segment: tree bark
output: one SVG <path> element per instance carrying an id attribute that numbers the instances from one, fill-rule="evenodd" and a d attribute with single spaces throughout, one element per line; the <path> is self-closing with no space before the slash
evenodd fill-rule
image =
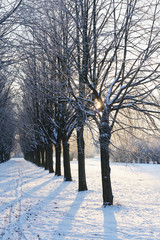
<path id="1" fill-rule="evenodd" d="M 103 112 L 103 113 L 100 124 L 100 141 L 101 159 L 101 167 L 102 181 L 103 199 L 103 204 L 104 206 L 113 204 L 113 199 L 111 183 L 110 172 L 109 155 L 109 146 L 111 134 L 111 130 L 109 124 L 109 110 L 105 108 Z"/>
<path id="2" fill-rule="evenodd" d="M 8 161 L 10 158 L 10 153 L 5 153 L 4 156 L 4 161 Z"/>
<path id="3" fill-rule="evenodd" d="M 59 139 L 58 138 L 57 143 L 55 147 L 56 153 L 56 164 L 55 175 L 60 176 L 61 176 L 61 139 Z"/>
<path id="4" fill-rule="evenodd" d="M 0 151 L 0 162 L 3 162 L 3 151 Z"/>
<path id="5" fill-rule="evenodd" d="M 84 130 L 83 126 L 78 126 L 77 131 L 77 140 L 78 156 L 78 174 L 79 184 L 78 191 L 83 191 L 87 190 L 86 176 L 85 171 L 85 146 L 83 134 Z"/>
<path id="6" fill-rule="evenodd" d="M 64 180 L 67 181 L 72 181 L 71 172 L 70 164 L 69 151 L 69 144 L 65 133 L 62 140 L 63 144 L 63 153 L 64 169 Z"/>
<path id="7" fill-rule="evenodd" d="M 34 151 L 33 151 L 29 153 L 31 154 L 30 155 L 29 159 L 33 164 L 34 162 Z"/>
<path id="8" fill-rule="evenodd" d="M 24 153 L 24 158 L 25 160 L 29 160 L 29 153 L 27 152 L 28 153 Z"/>
<path id="9" fill-rule="evenodd" d="M 53 148 L 52 144 L 48 144 L 47 147 L 47 159 L 48 165 L 49 173 L 53 173 L 54 172 L 53 165 Z"/>
<path id="10" fill-rule="evenodd" d="M 47 146 L 45 146 L 45 170 L 48 170 L 49 169 L 48 164 L 48 155 Z"/>
<path id="11" fill-rule="evenodd" d="M 38 145 L 37 148 L 35 151 L 35 159 L 36 157 L 35 161 L 36 165 L 40 167 L 41 163 L 40 165 L 40 148 Z"/>
<path id="12" fill-rule="evenodd" d="M 44 149 L 42 147 L 41 152 L 41 156 L 42 164 L 43 168 L 45 166 L 44 155 Z"/>

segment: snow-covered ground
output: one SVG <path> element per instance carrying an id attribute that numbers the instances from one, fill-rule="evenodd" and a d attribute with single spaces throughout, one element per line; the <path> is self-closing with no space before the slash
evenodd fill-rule
<path id="1" fill-rule="evenodd" d="M 64 182 L 62 177 L 57 177 L 23 159 L 12 159 L 6 163 L 0 164 L 0 239 L 3 240 L 88 240 L 94 239 L 101 240 L 115 240 L 120 239 L 125 240 L 129 239 L 146 240 L 160 240 L 160 165 L 134 164 L 135 165 L 114 163 L 111 164 L 112 174 L 112 182 L 114 198 L 114 206 L 103 208 L 102 206 L 100 164 L 100 160 L 96 159 L 86 159 L 86 171 L 87 175 L 88 191 L 82 192 L 77 192 L 77 161 L 71 162 L 73 182 Z"/>

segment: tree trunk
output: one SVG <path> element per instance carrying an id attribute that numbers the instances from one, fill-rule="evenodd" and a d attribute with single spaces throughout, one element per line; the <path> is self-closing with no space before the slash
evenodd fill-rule
<path id="1" fill-rule="evenodd" d="M 53 173 L 54 172 L 53 167 L 53 148 L 52 144 L 48 144 L 47 147 L 47 159 L 48 165 L 49 173 Z"/>
<path id="2" fill-rule="evenodd" d="M 109 113 L 108 109 L 104 109 L 100 125 L 100 141 L 101 159 L 101 167 L 102 181 L 103 199 L 103 204 L 104 206 L 113 204 L 113 198 L 111 184 L 110 172 L 109 157 L 109 146 L 111 134 L 111 132 L 109 124 Z"/>
<path id="3" fill-rule="evenodd" d="M 57 143 L 55 147 L 56 153 L 56 166 L 55 175 L 60 176 L 61 176 L 61 140 L 59 139 L 58 138 Z"/>
<path id="4" fill-rule="evenodd" d="M 8 161 L 10 158 L 10 154 L 9 153 L 5 153 L 4 156 L 4 161 Z"/>
<path id="5" fill-rule="evenodd" d="M 29 159 L 33 164 L 34 162 L 34 151 L 33 151 L 29 153 L 31 154 L 30 155 Z"/>
<path id="6" fill-rule="evenodd" d="M 0 151 L 0 162 L 3 162 L 4 158 L 3 160 L 3 151 Z"/>
<path id="7" fill-rule="evenodd" d="M 48 170 L 49 169 L 48 164 L 48 155 L 47 146 L 45 146 L 45 170 Z"/>
<path id="8" fill-rule="evenodd" d="M 78 174 L 79 184 L 78 191 L 83 191 L 87 190 L 86 176 L 85 171 L 85 146 L 83 134 L 84 130 L 83 125 L 79 126 L 78 125 L 77 132 L 77 140 L 78 156 Z"/>
<path id="9" fill-rule="evenodd" d="M 45 166 L 44 155 L 44 149 L 42 147 L 41 152 L 42 165 L 44 167 Z"/>
<path id="10" fill-rule="evenodd" d="M 36 157 L 35 161 L 36 165 L 40 167 L 40 147 L 38 145 L 37 148 L 35 151 L 35 159 Z"/>
<path id="11" fill-rule="evenodd" d="M 24 158 L 25 160 L 29 160 L 29 153 L 24 153 Z"/>
<path id="12" fill-rule="evenodd" d="M 62 141 L 63 143 L 63 153 L 64 169 L 64 180 L 67 181 L 72 181 L 71 172 L 70 164 L 69 151 L 69 143 L 68 143 L 66 135 L 64 134 Z"/>

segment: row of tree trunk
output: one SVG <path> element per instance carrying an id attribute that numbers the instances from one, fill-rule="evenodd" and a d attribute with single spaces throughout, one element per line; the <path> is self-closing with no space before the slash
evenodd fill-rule
<path id="1" fill-rule="evenodd" d="M 0 163 L 2 163 L 9 160 L 10 158 L 10 153 L 8 153 L 4 151 L 0 151 Z"/>
<path id="2" fill-rule="evenodd" d="M 55 171 L 55 175 L 60 176 L 61 176 L 61 142 L 59 141 L 55 146 L 55 168 L 54 170 L 53 153 L 53 144 L 51 143 L 44 146 L 37 146 L 36 149 L 33 150 L 28 152 L 24 152 L 24 157 L 25 159 L 30 161 L 35 164 L 39 167 L 43 167 L 46 169 L 44 170 L 49 170 L 49 173 L 54 173 Z M 64 175 L 64 180 L 67 181 L 71 181 L 72 179 L 71 174 L 70 161 L 69 148 L 69 144 L 67 141 L 63 141 L 63 155 Z"/>

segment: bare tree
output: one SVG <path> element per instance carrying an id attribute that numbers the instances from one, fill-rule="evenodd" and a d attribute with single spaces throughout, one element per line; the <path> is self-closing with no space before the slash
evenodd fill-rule
<path id="1" fill-rule="evenodd" d="M 88 119 L 95 120 L 99 133 L 99 141 L 101 153 L 102 186 L 103 194 L 103 205 L 109 205 L 113 204 L 113 198 L 110 175 L 110 160 L 109 147 L 111 143 L 112 134 L 118 132 L 120 128 L 127 130 L 127 126 L 125 120 L 127 116 L 127 108 L 134 112 L 138 112 L 148 124 L 148 127 L 152 127 L 159 115 L 159 104 L 157 97 L 160 85 L 159 80 L 159 68 L 160 64 L 159 53 L 159 49 L 160 35 L 158 23 L 160 17 L 159 12 L 159 1 L 155 0 L 144 3 L 137 0 L 113 0 L 107 1 L 101 0 L 49 1 L 40 1 L 33 11 L 32 5 L 30 14 L 25 17 L 24 26 L 30 29 L 30 34 L 34 29 L 34 40 L 41 51 L 36 56 L 39 63 L 39 73 L 41 73 L 43 62 L 46 62 L 45 67 L 51 66 L 49 72 L 44 70 L 42 88 L 47 97 L 53 104 L 53 121 L 50 121 L 52 128 L 50 133 L 46 131 L 46 136 L 49 136 L 60 151 L 60 142 L 63 142 L 64 156 L 64 166 L 67 162 L 68 169 L 70 169 L 69 160 L 69 149 L 68 140 L 73 129 L 77 126 L 78 161 L 79 167 L 79 190 L 87 190 L 85 175 L 84 148 L 83 132 L 85 123 L 89 124 Z M 50 88 L 48 83 L 55 86 L 63 86 L 63 93 L 55 88 Z M 45 132 L 45 121 L 41 119 L 43 132 Z M 70 170 L 65 173 L 65 177 L 70 175 Z M 38 83 L 36 90 L 41 87 Z M 42 61 L 41 55 L 45 56 Z M 75 111 L 77 116 L 75 121 Z M 138 124 L 136 120 L 134 124 Z M 57 151 L 58 158 L 60 156 Z"/>
<path id="2" fill-rule="evenodd" d="M 43 105 L 43 112 L 37 115 L 37 119 L 39 124 L 51 145 L 54 144 L 56 148 L 56 174 L 61 176 L 60 165 L 61 141 L 63 145 L 64 171 L 64 177 L 66 181 L 70 181 L 71 179 L 70 163 L 69 158 L 69 145 L 68 141 L 74 128 L 74 115 L 71 106 L 68 102 L 68 93 L 66 77 L 68 69 L 67 54 L 66 50 L 68 42 L 66 34 L 63 27 L 60 25 L 56 27 L 58 21 L 64 21 L 61 11 L 57 5 L 56 10 L 60 13 L 59 17 L 54 14 L 55 10 L 54 11 L 55 6 L 48 0 L 48 5 L 43 8 L 36 8 L 37 11 L 37 15 L 32 13 L 36 10 L 28 5 L 28 7 L 32 16 L 31 22 L 27 14 L 21 22 L 30 36 L 27 43 L 28 45 L 32 46 L 31 40 L 32 38 L 37 47 L 36 54 L 36 66 L 38 63 L 38 81 L 33 91 L 40 93 L 39 99 L 43 99 L 41 106 Z M 32 73 L 33 78 L 32 78 L 35 83 L 35 74 Z M 31 50 L 30 55 L 33 59 L 33 53 Z M 44 19 L 40 19 L 44 13 L 45 15 Z M 35 66 L 35 64 L 32 60 L 31 66 Z M 42 20 L 37 22 L 37 18 Z M 53 11 L 49 12 L 51 8 Z M 22 38 L 26 38 L 23 35 Z"/>
<path id="3" fill-rule="evenodd" d="M 9 18 L 14 14 L 22 2 L 22 0 L 16 1 L 18 0 L 14 1 L 16 0 L 13 1 L 9 3 L 11 4 L 8 4 L 4 1 L 1 2 L 1 12 L 0 21 L 0 25 L 5 23 L 7 20 Z"/>
<path id="4" fill-rule="evenodd" d="M 12 67 L 13 61 L 14 63 L 13 56 L 11 51 L 11 42 L 9 39 L 10 32 L 12 31 L 13 22 L 12 21 L 10 22 L 11 15 L 14 18 L 14 14 L 20 5 L 22 1 L 21 0 L 19 1 L 15 1 L 8 3 L 5 2 L 7 1 L 1 1 L 0 6 L 0 161 L 8 160 L 10 158 L 10 154 L 12 147 L 14 135 L 15 126 L 14 115 L 14 111 L 13 104 L 11 99 L 12 91 L 12 85 L 14 77 L 14 72 Z"/>
<path id="5" fill-rule="evenodd" d="M 108 205 L 113 204 L 113 199 L 110 176 L 109 155 L 109 146 L 112 133 L 118 125 L 122 127 L 124 122 L 119 122 L 119 116 L 128 108 L 143 114 L 148 121 L 153 121 L 159 111 L 159 105 L 156 99 L 156 95 L 159 90 L 159 45 L 160 35 L 158 26 L 159 12 L 159 1 L 154 1 L 150 2 L 145 6 L 143 2 L 135 1 L 91 1 L 75 1 L 75 5 L 69 6 L 75 9 L 75 14 L 70 11 L 79 35 L 79 39 L 75 38 L 75 42 L 78 42 L 78 49 L 77 56 L 81 59 L 83 68 L 79 69 L 77 63 L 77 72 L 80 72 L 83 78 L 83 83 L 90 91 L 94 103 L 97 110 L 95 117 L 99 130 L 100 138 L 102 178 L 103 194 L 103 201 L 104 205 Z M 80 13 L 77 19 L 76 12 L 76 4 Z M 73 79 L 72 85 L 75 84 Z M 88 102 L 91 100 L 88 97 Z"/>

